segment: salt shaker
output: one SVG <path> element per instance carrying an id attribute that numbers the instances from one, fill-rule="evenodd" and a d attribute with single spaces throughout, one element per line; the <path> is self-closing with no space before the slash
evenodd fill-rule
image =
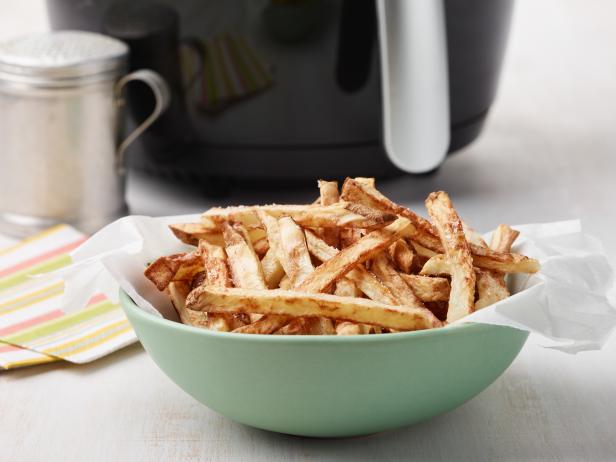
<path id="1" fill-rule="evenodd" d="M 69 223 L 88 234 L 128 212 L 124 196 L 125 182 L 123 158 L 127 146 L 155 121 L 169 104 L 169 90 L 164 80 L 152 70 L 139 70 L 126 75 L 128 47 L 121 41 L 95 33 L 72 31 L 59 31 L 18 38 L 0 44 L 0 232 L 22 237 L 58 223 Z M 123 108 L 122 89 L 129 81 L 142 80 L 151 88 L 155 102 L 154 111 L 122 142 Z"/>

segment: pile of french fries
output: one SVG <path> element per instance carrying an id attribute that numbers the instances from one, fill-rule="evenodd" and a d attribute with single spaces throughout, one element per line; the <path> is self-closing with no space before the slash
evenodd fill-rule
<path id="1" fill-rule="evenodd" d="M 539 263 L 534 259 L 511 252 L 511 247 L 519 233 L 506 225 L 500 225 L 493 234 L 490 245 L 461 220 L 445 191 L 431 193 L 425 202 L 431 221 L 388 199 L 376 189 L 372 178 L 347 178 L 340 191 L 336 181 L 318 181 L 320 197 L 310 205 L 274 205 L 213 208 L 204 213 L 200 223 L 185 223 L 170 225 L 172 231 L 182 242 L 196 246 L 192 252 L 160 257 L 146 268 L 145 275 L 160 290 L 168 294 L 183 323 L 215 331 L 258 334 L 351 335 L 396 332 L 441 327 L 509 296 L 505 278 L 506 273 L 532 273 L 539 270 Z"/>

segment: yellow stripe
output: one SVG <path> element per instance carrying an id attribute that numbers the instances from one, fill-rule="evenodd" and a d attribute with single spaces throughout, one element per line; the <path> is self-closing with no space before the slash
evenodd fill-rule
<path id="1" fill-rule="evenodd" d="M 0 255 L 4 255 L 14 251 L 25 245 L 36 241 L 53 234 L 68 226 L 64 224 L 59 224 L 48 229 L 42 232 L 28 238 L 22 240 L 18 243 L 14 245 L 4 249 L 0 250 Z"/>
<path id="2" fill-rule="evenodd" d="M 9 301 L 4 303 L 0 304 L 0 316 L 20 310 L 62 294 L 63 292 L 63 281 L 52 285 Z M 52 291 L 44 297 L 36 298 L 36 295 L 47 292 Z M 18 303 L 22 300 L 24 303 L 20 304 Z"/>
<path id="3" fill-rule="evenodd" d="M 16 368 L 37 365 L 52 362 L 60 360 L 60 358 L 49 356 L 40 356 L 40 357 L 6 363 L 2 367 L 7 370 Z"/>
<path id="4" fill-rule="evenodd" d="M 87 341 L 89 339 L 97 337 L 103 333 L 111 330 L 123 324 L 128 327 L 119 332 L 124 332 L 130 330 L 130 326 L 127 320 L 124 319 L 99 329 L 85 336 L 72 341 L 43 350 L 42 352 L 46 354 L 56 354 L 73 346 L 75 346 Z M 95 342 L 89 343 L 66 353 L 68 355 L 72 355 L 99 345 L 118 335 L 111 335 Z"/>
<path id="5" fill-rule="evenodd" d="M 103 344 L 114 338 L 129 332 L 133 329 L 129 325 L 125 328 L 120 330 L 113 333 L 98 341 L 85 345 L 82 347 L 71 351 L 64 356 L 58 356 L 64 358 L 64 357 L 68 358 L 84 351 L 90 350 Z M 110 352 L 105 352 L 106 355 Z"/>

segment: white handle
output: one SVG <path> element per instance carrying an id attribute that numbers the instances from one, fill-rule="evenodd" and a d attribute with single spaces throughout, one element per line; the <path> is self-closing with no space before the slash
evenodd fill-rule
<path id="1" fill-rule="evenodd" d="M 435 168 L 445 159 L 450 139 L 450 130 L 446 30 L 443 0 L 377 0 L 381 63 L 383 118 L 383 131 L 385 148 L 392 163 L 402 170 L 413 173 L 423 173 Z"/>
<path id="2" fill-rule="evenodd" d="M 122 91 L 127 83 L 137 80 L 146 83 L 152 91 L 155 99 L 155 106 L 151 114 L 125 139 L 121 142 L 116 151 L 116 165 L 118 173 L 121 175 L 125 174 L 124 161 L 125 152 L 129 145 L 149 127 L 154 123 L 167 108 L 170 102 L 170 93 L 168 85 L 162 77 L 157 73 L 148 69 L 142 69 L 123 76 L 116 84 L 115 91 L 116 102 L 121 107 L 126 103 L 122 97 Z"/>

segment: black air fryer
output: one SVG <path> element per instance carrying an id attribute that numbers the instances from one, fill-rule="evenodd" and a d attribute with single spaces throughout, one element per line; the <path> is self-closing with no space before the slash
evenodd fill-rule
<path id="1" fill-rule="evenodd" d="M 448 154 L 472 142 L 479 134 L 496 91 L 508 31 L 513 0 L 241 0 L 228 2 L 207 0 L 160 1 L 48 0 L 48 9 L 53 29 L 81 29 L 101 32 L 124 40 L 131 48 L 131 67 L 156 69 L 170 85 L 173 101 L 166 114 L 147 131 L 128 157 L 132 165 L 149 171 L 218 179 L 290 179 L 355 176 L 391 176 L 402 172 L 423 173 L 436 169 Z M 151 112 L 152 99 L 146 88 L 134 83 L 128 95 L 130 113 L 135 123 Z"/>

